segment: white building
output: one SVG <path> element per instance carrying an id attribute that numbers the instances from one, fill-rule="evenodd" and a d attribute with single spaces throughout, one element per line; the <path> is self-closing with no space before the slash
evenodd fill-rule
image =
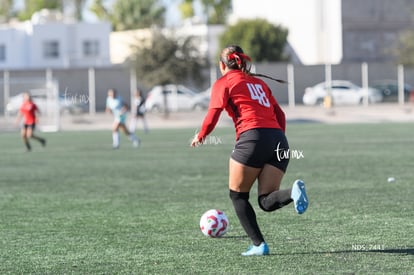
<path id="1" fill-rule="evenodd" d="M 233 12 L 231 16 L 231 22 L 235 22 L 240 19 L 245 19 L 263 18 L 272 23 L 280 25 L 289 30 L 288 41 L 302 63 L 306 65 L 329 63 L 333 64 L 340 63 L 342 58 L 342 45 L 341 0 L 256 0 L 254 1 L 232 0 Z"/>
<path id="2" fill-rule="evenodd" d="M 53 13 L 43 11 L 33 16 L 31 21 L 21 22 L 4 25 L 0 25 L 0 69 L 16 69 L 49 68 L 86 67 L 93 66 L 95 67 L 111 65 L 110 61 L 109 46 L 109 36 L 111 31 L 111 27 L 110 23 L 104 22 L 96 23 L 74 22 L 68 22 L 61 19 Z"/>
<path id="3" fill-rule="evenodd" d="M 216 61 L 216 55 L 219 49 L 218 40 L 219 35 L 223 33 L 226 27 L 222 25 L 209 25 L 197 23 L 195 24 L 188 23 L 180 27 L 172 29 L 166 28 L 161 31 L 167 35 L 171 35 L 178 39 L 182 38 L 193 37 L 199 51 L 202 55 L 207 57 L 212 61 Z M 134 47 L 151 39 L 151 29 L 136 29 L 138 30 L 133 30 L 113 32 L 110 35 L 110 50 L 111 62 L 114 64 L 120 64 L 126 61 L 130 57 L 133 52 Z"/>

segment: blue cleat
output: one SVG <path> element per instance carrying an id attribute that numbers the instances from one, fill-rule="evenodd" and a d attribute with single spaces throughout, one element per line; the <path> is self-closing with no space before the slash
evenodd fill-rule
<path id="1" fill-rule="evenodd" d="M 247 251 L 242 253 L 243 256 L 256 256 L 269 255 L 269 250 L 268 245 L 264 242 L 263 242 L 258 246 L 253 245 L 249 246 L 249 247 Z"/>
<path id="2" fill-rule="evenodd" d="M 303 181 L 301 180 L 296 180 L 293 185 L 291 193 L 291 197 L 294 201 L 294 205 L 295 209 L 298 214 L 303 214 L 306 210 L 308 207 L 308 199 L 306 194 L 305 185 Z"/>

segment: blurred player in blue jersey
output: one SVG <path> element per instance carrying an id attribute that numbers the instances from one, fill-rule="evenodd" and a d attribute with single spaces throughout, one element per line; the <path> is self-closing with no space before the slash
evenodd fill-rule
<path id="1" fill-rule="evenodd" d="M 132 142 L 134 147 L 138 147 L 140 142 L 140 141 L 135 134 L 130 132 L 126 126 L 125 122 L 126 122 L 127 113 L 128 109 L 128 105 L 123 101 L 122 97 L 118 96 L 115 89 L 108 89 L 108 95 L 106 101 L 106 112 L 114 114 L 114 121 L 112 129 L 113 148 L 118 149 L 120 145 L 119 129 L 122 129 L 123 131 L 129 138 Z"/>

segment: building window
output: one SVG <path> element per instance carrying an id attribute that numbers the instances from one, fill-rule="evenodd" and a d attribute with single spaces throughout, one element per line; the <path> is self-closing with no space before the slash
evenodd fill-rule
<path id="1" fill-rule="evenodd" d="M 60 53 L 59 52 L 59 42 L 54 40 L 52 41 L 45 41 L 43 45 L 43 54 L 45 58 L 50 59 L 54 59 L 59 58 Z"/>
<path id="2" fill-rule="evenodd" d="M 2 62 L 6 61 L 6 46 L 2 44 L 0 44 L 0 62 Z"/>
<path id="3" fill-rule="evenodd" d="M 97 40 L 87 40 L 83 41 L 83 55 L 86 57 L 94 57 L 99 56 L 99 41 Z"/>

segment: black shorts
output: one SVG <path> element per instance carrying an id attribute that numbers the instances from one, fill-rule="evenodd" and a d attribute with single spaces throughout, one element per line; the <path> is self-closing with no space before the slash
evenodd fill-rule
<path id="1" fill-rule="evenodd" d="M 35 128 L 36 124 L 24 124 L 23 127 L 25 129 L 31 128 L 33 131 Z"/>
<path id="2" fill-rule="evenodd" d="M 231 158 L 238 162 L 251 167 L 258 168 L 262 168 L 265 164 L 269 164 L 278 168 L 285 173 L 289 162 L 289 146 L 285 135 L 282 130 L 278 129 L 264 128 L 259 128 L 257 129 L 253 129 L 243 132 L 240 136 L 231 155 Z"/>

